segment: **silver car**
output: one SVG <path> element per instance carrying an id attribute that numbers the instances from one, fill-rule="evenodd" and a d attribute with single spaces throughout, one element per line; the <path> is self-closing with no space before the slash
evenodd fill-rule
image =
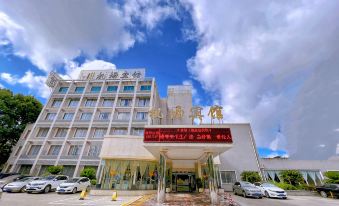
<path id="1" fill-rule="evenodd" d="M 245 197 L 249 197 L 262 198 L 263 196 L 261 190 L 256 187 L 256 186 L 249 182 L 241 181 L 239 182 L 235 182 L 235 184 L 233 186 L 233 190 L 234 194 L 236 194 L 241 195 Z"/>
<path id="2" fill-rule="evenodd" d="M 1 189 L 6 185 L 11 182 L 16 181 L 14 180 L 19 179 L 24 177 L 26 177 L 18 174 L 14 174 L 16 175 L 11 175 L 3 178 L 1 179 L 0 180 L 0 187 Z"/>
<path id="3" fill-rule="evenodd" d="M 25 192 L 26 186 L 26 185 L 32 181 L 37 180 L 40 178 L 38 177 L 25 177 L 25 178 L 17 180 L 6 185 L 3 189 L 4 192 Z"/>

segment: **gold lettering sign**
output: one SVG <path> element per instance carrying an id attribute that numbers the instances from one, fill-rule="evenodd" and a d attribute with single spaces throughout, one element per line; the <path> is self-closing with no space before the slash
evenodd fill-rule
<path id="1" fill-rule="evenodd" d="M 174 109 L 170 110 L 169 116 L 171 120 L 176 119 L 182 119 L 184 114 L 184 111 L 182 107 L 178 105 L 178 107 L 177 105 Z"/>
<path id="2" fill-rule="evenodd" d="M 200 120 L 199 124 L 203 123 L 202 122 L 203 116 L 205 116 L 201 114 L 203 108 L 198 106 L 195 106 L 191 108 L 191 115 L 189 116 L 192 120 L 192 124 L 194 123 L 194 119 L 198 118 Z"/>
<path id="3" fill-rule="evenodd" d="M 218 105 L 213 105 L 215 106 L 211 106 L 209 110 L 208 115 L 209 116 L 211 117 L 211 124 L 212 124 L 215 122 L 212 120 L 217 119 L 218 119 L 219 123 L 222 123 L 223 118 L 222 109 L 224 108 Z"/>

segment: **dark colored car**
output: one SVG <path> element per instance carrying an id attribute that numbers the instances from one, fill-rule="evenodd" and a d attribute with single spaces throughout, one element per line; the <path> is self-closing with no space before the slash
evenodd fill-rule
<path id="1" fill-rule="evenodd" d="M 259 190 L 256 186 L 249 182 L 241 181 L 239 182 L 235 182 L 235 184 L 233 186 L 233 190 L 234 194 L 236 194 L 241 195 L 245 197 L 249 197 L 262 198 L 263 196 L 263 195 L 260 189 Z"/>
<path id="2" fill-rule="evenodd" d="M 316 187 L 316 191 L 323 197 L 329 197 L 333 196 L 339 198 L 339 184 L 323 184 L 325 185 Z"/>

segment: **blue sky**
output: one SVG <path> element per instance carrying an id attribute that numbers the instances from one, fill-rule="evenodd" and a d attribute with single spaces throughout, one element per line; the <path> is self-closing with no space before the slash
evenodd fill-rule
<path id="1" fill-rule="evenodd" d="M 225 122 L 251 122 L 260 155 L 264 157 L 281 156 L 302 159 L 326 159 L 339 153 L 339 121 L 335 102 L 339 101 L 339 94 L 329 88 L 339 88 L 338 81 L 333 77 L 338 76 L 337 60 L 339 24 L 336 20 L 339 16 L 337 12 L 339 2 L 295 1 L 236 1 L 153 0 L 149 1 L 133 0 L 129 1 L 57 1 L 53 2 L 27 1 L 0 1 L 0 87 L 8 88 L 16 93 L 31 94 L 44 103 L 50 90 L 43 84 L 49 71 L 55 71 L 64 76 L 74 76 L 80 69 L 105 65 L 121 68 L 142 67 L 146 68 L 146 74 L 156 78 L 161 96 L 166 96 L 167 85 L 176 84 L 192 84 L 194 88 L 194 104 L 206 107 L 213 104 L 221 104 L 224 108 Z M 327 23 L 332 21 L 331 28 Z"/>

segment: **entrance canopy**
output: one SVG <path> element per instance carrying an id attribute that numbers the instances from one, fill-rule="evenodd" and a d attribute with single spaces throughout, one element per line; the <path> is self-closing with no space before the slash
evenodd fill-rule
<path id="1" fill-rule="evenodd" d="M 177 160 L 203 160 L 207 153 L 212 154 L 216 156 L 231 148 L 233 143 L 230 128 L 226 127 L 226 125 L 154 125 L 145 127 L 144 136 L 144 146 L 153 156 L 158 158 L 162 152 L 168 159 Z"/>

